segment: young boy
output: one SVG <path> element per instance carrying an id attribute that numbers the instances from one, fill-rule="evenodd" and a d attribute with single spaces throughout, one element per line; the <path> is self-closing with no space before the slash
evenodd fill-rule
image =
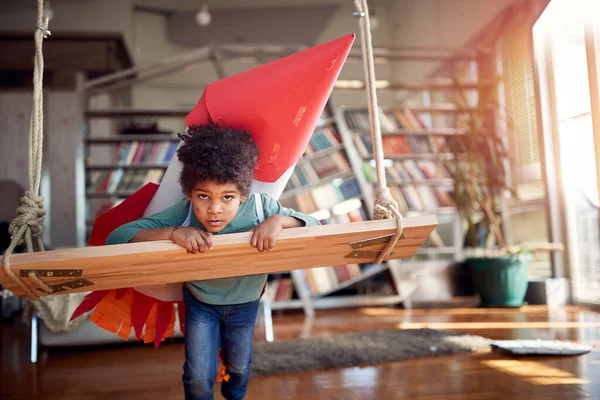
<path id="1" fill-rule="evenodd" d="M 249 133 L 219 124 L 190 126 L 187 134 L 180 136 L 183 142 L 177 152 L 182 168 L 179 181 L 187 199 L 163 211 L 122 226 L 109 235 L 106 244 L 159 240 L 170 240 L 187 249 L 188 254 L 212 250 L 212 235 L 253 231 L 250 244 L 260 252 L 272 250 L 283 228 L 319 225 L 318 221 L 311 217 L 284 207 L 266 194 L 252 195 L 250 190 L 260 150 Z M 266 274 L 188 282 L 184 286 L 183 298 L 186 309 L 185 328 L 185 359 L 183 381 L 186 400 L 213 399 L 213 390 L 218 370 L 218 351 L 221 346 L 223 360 L 230 378 L 222 383 L 221 394 L 228 400 L 241 399 L 245 396 L 250 370 L 254 326 L 261 294 L 267 278 Z"/>

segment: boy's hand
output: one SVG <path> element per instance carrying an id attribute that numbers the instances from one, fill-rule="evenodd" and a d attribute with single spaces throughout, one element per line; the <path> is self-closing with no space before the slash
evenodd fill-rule
<path id="1" fill-rule="evenodd" d="M 282 215 L 273 215 L 254 228 L 254 232 L 252 236 L 250 244 L 258 249 L 258 251 L 267 251 L 272 249 L 275 247 L 276 241 L 283 229 L 288 228 L 304 226 L 304 222 L 293 217 Z"/>
<path id="2" fill-rule="evenodd" d="M 280 215 L 273 215 L 254 228 L 254 231 L 250 242 L 251 246 L 256 247 L 259 252 L 270 250 L 274 248 L 278 237 L 284 227 Z"/>
<path id="3" fill-rule="evenodd" d="M 187 249 L 188 253 L 195 253 L 199 252 L 203 253 L 207 248 L 212 250 L 212 241 L 210 232 L 206 232 L 198 228 L 192 227 L 178 227 L 173 233 L 171 239 L 173 242 Z"/>

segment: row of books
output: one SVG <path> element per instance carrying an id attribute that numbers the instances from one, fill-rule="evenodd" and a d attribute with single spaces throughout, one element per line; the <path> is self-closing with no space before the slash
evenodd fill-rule
<path id="1" fill-rule="evenodd" d="M 362 275 L 362 272 L 359 264 L 348 264 L 334 267 L 319 267 L 305 270 L 305 278 L 311 294 L 316 295 L 333 290 L 340 286 L 344 282 Z"/>
<path id="2" fill-rule="evenodd" d="M 405 108 L 385 112 L 379 108 L 379 116 L 381 132 L 393 132 L 401 130 L 422 131 L 430 128 L 424 121 L 419 114 Z M 354 110 L 346 110 L 344 114 L 345 119 L 350 130 L 367 131 L 370 129 L 368 110 Z"/>
<path id="3" fill-rule="evenodd" d="M 304 270 L 306 285 L 312 296 L 333 290 L 340 286 L 344 282 L 356 278 L 362 274 L 361 267 L 357 264 L 350 264 L 332 267 L 320 267 Z M 272 301 L 287 301 L 292 299 L 294 292 L 294 285 L 292 279 L 287 276 L 283 276 L 268 281 L 265 291 L 265 296 Z"/>
<path id="4" fill-rule="evenodd" d="M 306 214 L 311 214 L 320 210 L 332 210 L 334 206 L 343 201 L 360 197 L 361 193 L 357 182 L 355 178 L 352 178 L 344 180 L 336 181 L 321 185 L 310 190 L 285 199 L 281 201 L 282 205 L 295 209 Z"/>
<path id="5" fill-rule="evenodd" d="M 87 193 L 104 193 L 127 192 L 132 192 L 137 190 L 145 184 L 149 182 L 160 183 L 164 174 L 165 170 L 161 168 L 141 169 L 126 169 L 120 168 L 112 170 L 95 170 L 88 173 Z"/>
<path id="6" fill-rule="evenodd" d="M 280 277 L 280 278 L 268 281 L 265 290 L 265 297 L 272 302 L 279 301 L 287 301 L 292 299 L 294 291 L 294 286 L 291 277 Z"/>
<path id="7" fill-rule="evenodd" d="M 411 160 L 401 160 L 395 161 L 389 166 L 385 168 L 386 178 L 391 182 L 400 182 L 405 183 L 418 182 L 422 182 L 430 180 L 450 180 L 454 178 L 453 165 L 448 165 L 435 162 L 431 160 Z M 376 171 L 374 166 L 370 163 L 363 163 L 363 171 L 367 180 L 372 183 L 376 183 Z"/>
<path id="8" fill-rule="evenodd" d="M 346 157 L 341 150 L 309 161 L 300 161 L 297 165 L 289 180 L 285 190 L 288 190 L 316 183 L 329 176 L 351 171 L 351 167 Z"/>
<path id="9" fill-rule="evenodd" d="M 382 142 L 383 150 L 385 155 L 409 154 L 425 154 L 444 153 L 455 149 L 455 146 L 450 146 L 449 142 L 455 142 L 457 138 L 452 138 L 448 141 L 445 137 L 441 136 L 382 136 Z M 366 158 L 372 158 L 374 153 L 373 146 L 370 136 L 364 133 L 355 133 L 354 138 L 354 144 L 361 157 Z"/>
<path id="10" fill-rule="evenodd" d="M 336 131 L 333 127 L 323 127 L 317 129 L 312 135 L 308 145 L 304 154 L 307 155 L 313 154 L 319 151 L 334 147 L 341 143 L 341 139 Z"/>
<path id="11" fill-rule="evenodd" d="M 113 162 L 120 165 L 144 164 L 153 163 L 168 163 L 175 154 L 179 141 L 173 140 L 168 141 L 127 141 L 121 142 L 113 159 Z"/>
<path id="12" fill-rule="evenodd" d="M 453 195 L 451 189 L 447 189 L 416 185 L 396 185 L 390 184 L 388 186 L 390 190 L 392 198 L 397 202 L 400 211 L 429 211 L 434 212 L 440 208 L 451 207 L 455 207 L 455 203 L 453 199 Z"/>

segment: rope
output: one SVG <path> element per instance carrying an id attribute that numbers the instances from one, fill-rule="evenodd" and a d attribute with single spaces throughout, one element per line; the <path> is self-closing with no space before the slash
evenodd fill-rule
<path id="1" fill-rule="evenodd" d="M 43 205 L 43 197 L 38 196 L 41 178 L 43 134 L 43 74 L 44 64 L 42 46 L 44 38 L 51 34 L 48 29 L 48 19 L 43 17 L 43 0 L 37 0 L 37 27 L 34 33 L 35 48 L 33 86 L 33 101 L 30 119 L 29 144 L 29 150 L 28 154 L 29 160 L 28 170 L 29 176 L 29 188 L 21 199 L 21 206 L 16 209 L 17 216 L 8 227 L 11 235 L 11 242 L 5 253 L 3 261 L 4 271 L 16 284 L 20 286 L 30 299 L 37 300 L 38 296 L 26 285 L 24 281 L 11 270 L 10 263 L 11 256 L 16 246 L 25 243 L 28 252 L 40 251 L 44 250 L 42 239 L 43 227 L 45 213 Z M 53 290 L 43 283 L 35 274 L 32 273 L 28 276 L 50 294 Z"/>
<path id="2" fill-rule="evenodd" d="M 368 106 L 370 126 L 370 133 L 374 151 L 374 158 L 376 165 L 377 187 L 375 195 L 375 201 L 373 215 L 373 219 L 388 219 L 395 218 L 397 225 L 397 230 L 393 238 L 381 252 L 374 263 L 378 264 L 389 256 L 398 240 L 403 238 L 403 218 L 398 209 L 398 205 L 392 197 L 386 181 L 385 170 L 383 164 L 384 157 L 378 109 L 377 95 L 375 85 L 375 77 L 372 45 L 370 24 L 367 0 L 354 0 L 354 4 L 357 11 L 354 15 L 360 18 L 361 44 L 362 56 L 365 73 L 365 84 L 368 96 Z"/>

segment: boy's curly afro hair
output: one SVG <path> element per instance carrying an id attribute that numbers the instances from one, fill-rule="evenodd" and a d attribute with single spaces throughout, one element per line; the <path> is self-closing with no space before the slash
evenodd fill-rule
<path id="1" fill-rule="evenodd" d="M 183 143 L 177 151 L 178 158 L 182 164 L 182 168 L 179 180 L 184 193 L 190 194 L 197 183 L 209 180 L 214 180 L 220 183 L 235 183 L 243 196 L 248 196 L 249 194 L 259 154 L 259 148 L 248 131 L 236 129 L 224 124 L 210 123 L 203 125 L 191 125 L 185 134 L 177 135 L 182 139 Z"/>

